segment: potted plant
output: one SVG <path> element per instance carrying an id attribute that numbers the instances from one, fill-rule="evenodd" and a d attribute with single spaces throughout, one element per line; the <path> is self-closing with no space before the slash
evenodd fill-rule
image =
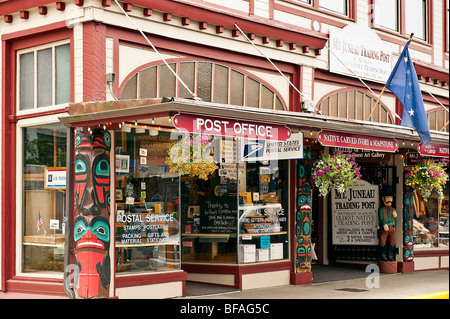
<path id="1" fill-rule="evenodd" d="M 431 194 L 433 189 L 436 189 L 439 199 L 443 199 L 443 190 L 448 180 L 448 175 L 445 170 L 444 166 L 446 166 L 449 160 L 445 159 L 436 162 L 430 159 L 421 159 L 413 168 L 411 172 L 407 173 L 405 176 L 405 184 L 412 187 L 415 191 L 420 190 L 424 201 L 427 202 Z"/>
<path id="2" fill-rule="evenodd" d="M 197 176 L 201 179 L 208 180 L 208 175 L 214 172 L 218 167 L 216 163 L 215 163 L 211 154 L 211 141 L 209 135 L 197 134 L 190 134 L 188 133 L 183 136 L 181 140 L 177 142 L 169 148 L 169 155 L 166 160 L 166 164 L 170 167 L 170 172 L 173 173 L 177 172 L 181 175 Z"/>
<path id="3" fill-rule="evenodd" d="M 356 163 L 353 155 L 337 152 L 333 155 L 321 155 L 314 165 L 313 175 L 314 183 L 318 188 L 320 196 L 326 196 L 334 186 L 340 193 L 346 192 L 353 183 L 361 178 L 360 169 Z"/>

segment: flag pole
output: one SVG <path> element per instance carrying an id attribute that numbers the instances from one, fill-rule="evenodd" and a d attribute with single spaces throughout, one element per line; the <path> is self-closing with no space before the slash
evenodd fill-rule
<path id="1" fill-rule="evenodd" d="M 382 95 L 383 95 L 386 88 L 385 86 L 384 86 L 374 106 L 367 120 L 368 121 L 370 121 L 371 118 L 380 100 Z M 407 42 L 411 41 L 412 37 L 413 37 L 414 33 L 411 33 L 411 34 Z"/>
<path id="2" fill-rule="evenodd" d="M 371 118 L 380 100 L 380 99 L 384 92 L 386 88 L 385 86 L 384 86 L 374 106 L 369 116 L 367 121 L 370 121 Z"/>

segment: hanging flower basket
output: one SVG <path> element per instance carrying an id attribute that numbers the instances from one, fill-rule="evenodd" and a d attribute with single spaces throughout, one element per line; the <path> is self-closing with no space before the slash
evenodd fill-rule
<path id="1" fill-rule="evenodd" d="M 412 187 L 415 191 L 421 190 L 424 202 L 425 201 L 426 203 L 431 195 L 433 189 L 436 189 L 440 200 L 443 198 L 443 190 L 448 180 L 448 175 L 444 167 L 447 165 L 448 161 L 447 159 L 437 162 L 429 159 L 423 159 L 418 162 L 413 168 L 411 172 L 407 173 L 405 176 L 405 184 Z"/>
<path id="2" fill-rule="evenodd" d="M 196 176 L 201 179 L 207 180 L 209 175 L 215 171 L 218 167 L 211 155 L 211 144 L 209 135 L 196 134 L 196 135 L 187 133 L 183 136 L 181 140 L 177 142 L 169 149 L 168 156 L 165 163 L 170 167 L 170 172 L 175 173 L 177 172 L 181 175 Z"/>
<path id="3" fill-rule="evenodd" d="M 321 196 L 326 196 L 334 186 L 340 193 L 346 192 L 353 183 L 361 178 L 360 169 L 356 163 L 353 155 L 338 152 L 334 155 L 321 155 L 314 165 L 313 176 L 315 185 L 319 188 L 319 192 Z"/>

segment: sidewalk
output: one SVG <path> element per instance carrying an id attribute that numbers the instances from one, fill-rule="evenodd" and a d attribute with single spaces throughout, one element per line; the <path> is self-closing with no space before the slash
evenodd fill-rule
<path id="1" fill-rule="evenodd" d="M 376 280 L 371 280 L 371 278 L 360 278 L 316 284 L 301 286 L 284 286 L 256 289 L 203 296 L 190 297 L 185 299 L 298 299 L 395 299 L 410 298 L 427 299 L 448 298 L 449 284 L 449 270 L 438 270 L 436 271 L 426 271 L 403 274 L 384 274 L 378 277 L 379 281 L 379 288 L 375 288 L 377 284 Z"/>
<path id="2" fill-rule="evenodd" d="M 199 296 L 182 297 L 178 298 L 178 302 L 183 301 L 207 299 L 222 299 L 226 300 L 241 299 L 254 299 L 252 300 L 277 299 L 291 300 L 300 299 L 406 299 L 449 299 L 449 270 L 437 270 L 435 271 L 424 271 L 405 274 L 383 274 L 375 279 L 369 277 L 369 272 L 365 278 L 351 279 L 297 286 L 292 285 L 221 293 Z M 0 292 L 0 299 L 68 299 L 65 295 L 59 296 L 55 296 L 21 293 L 6 293 Z"/>

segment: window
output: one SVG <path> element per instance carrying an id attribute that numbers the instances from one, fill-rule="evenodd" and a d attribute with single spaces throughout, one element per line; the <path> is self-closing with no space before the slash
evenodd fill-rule
<path id="1" fill-rule="evenodd" d="M 70 102 L 70 44 L 56 44 L 50 47 L 42 47 L 24 50 L 18 53 L 18 111 L 24 111 L 44 107 L 66 103 Z"/>
<path id="2" fill-rule="evenodd" d="M 418 191 L 418 211 L 413 221 L 414 249 L 428 249 L 432 248 L 447 249 L 449 248 L 449 193 L 448 182 L 447 186 L 444 190 L 444 199 L 439 200 L 437 192 L 433 190 L 432 194 L 426 203 L 423 199 L 420 191 Z"/>
<path id="3" fill-rule="evenodd" d="M 126 274 L 180 270 L 180 263 L 210 263 L 237 264 L 284 260 L 289 259 L 288 212 L 288 160 L 248 161 L 247 157 L 239 161 L 237 148 L 245 148 L 244 140 L 230 136 L 221 136 L 182 132 L 168 128 L 173 126 L 169 117 L 162 117 L 121 124 L 122 128 L 116 132 L 116 189 L 117 215 L 115 224 L 116 272 Z"/>
<path id="4" fill-rule="evenodd" d="M 361 120 L 366 121 L 371 113 L 372 109 L 376 102 L 376 100 L 373 96 L 358 90 L 351 90 L 347 91 L 330 92 L 332 93 L 326 96 L 318 103 L 318 108 L 324 115 L 348 119 L 349 120 Z M 379 103 L 372 116 L 371 121 L 375 122 L 391 124 L 394 122 L 390 111 L 381 103 Z"/>
<path id="5" fill-rule="evenodd" d="M 242 72 L 217 63 L 207 62 L 181 62 L 177 63 L 168 63 L 174 71 L 179 72 L 181 78 L 193 93 L 194 92 L 204 101 L 260 108 L 280 110 L 285 110 L 286 108 L 279 94 L 272 88 L 264 84 L 259 80 Z M 140 70 L 136 74 L 132 74 L 122 89 L 120 99 L 154 98 L 159 97 L 177 97 L 190 98 L 188 91 L 181 85 L 176 80 L 166 65 L 161 65 L 153 66 Z"/>
<path id="6" fill-rule="evenodd" d="M 321 8 L 336 12 L 340 14 L 346 15 L 348 14 L 347 1 L 348 0 L 320 0 L 319 3 L 320 8 Z"/>
<path id="7" fill-rule="evenodd" d="M 397 1 L 387 0 L 375 0 L 375 5 L 374 20 L 375 24 L 394 31 L 399 31 L 399 26 L 398 22 L 399 18 L 399 9 Z"/>
<path id="8" fill-rule="evenodd" d="M 426 25 L 427 21 L 426 16 L 426 0 L 409 0 L 405 2 L 405 11 L 404 15 L 405 19 L 405 33 L 408 35 L 414 32 L 414 37 L 424 40 L 426 40 Z"/>
<path id="9" fill-rule="evenodd" d="M 22 212 L 22 228 L 23 240 L 22 251 L 18 256 L 22 256 L 21 271 L 28 273 L 42 272 L 62 274 L 64 266 L 64 237 L 66 182 L 66 129 L 61 123 L 53 124 L 37 125 L 19 128 L 18 137 L 20 144 L 18 148 L 22 165 L 18 171 L 21 177 L 17 182 L 22 186 L 18 198 L 22 205 L 18 207 Z"/>
<path id="10" fill-rule="evenodd" d="M 169 148 L 174 142 L 176 137 L 169 130 L 146 129 L 132 125 L 136 127 L 124 126 L 122 130 L 116 132 L 116 192 L 117 215 L 115 224 L 116 270 L 117 274 L 142 273 L 176 270 L 180 269 L 179 246 L 180 241 L 179 228 L 179 179 L 178 174 L 170 173 L 165 163 Z"/>
<path id="11" fill-rule="evenodd" d="M 427 40 L 427 0 L 410 0 L 406 1 L 394 0 L 374 0 L 374 25 L 389 30 L 397 32 L 403 35 L 409 35 L 413 32 L 415 38 Z"/>
<path id="12" fill-rule="evenodd" d="M 182 262 L 200 262 L 234 264 L 254 263 L 288 259 L 288 225 L 287 192 L 288 168 L 287 161 L 268 161 L 238 162 L 236 155 L 236 149 L 244 140 L 222 137 L 202 136 L 207 138 L 211 147 L 216 169 L 204 178 L 193 176 L 181 176 L 181 206 Z M 192 141 L 197 140 L 198 136 L 192 135 Z"/>

